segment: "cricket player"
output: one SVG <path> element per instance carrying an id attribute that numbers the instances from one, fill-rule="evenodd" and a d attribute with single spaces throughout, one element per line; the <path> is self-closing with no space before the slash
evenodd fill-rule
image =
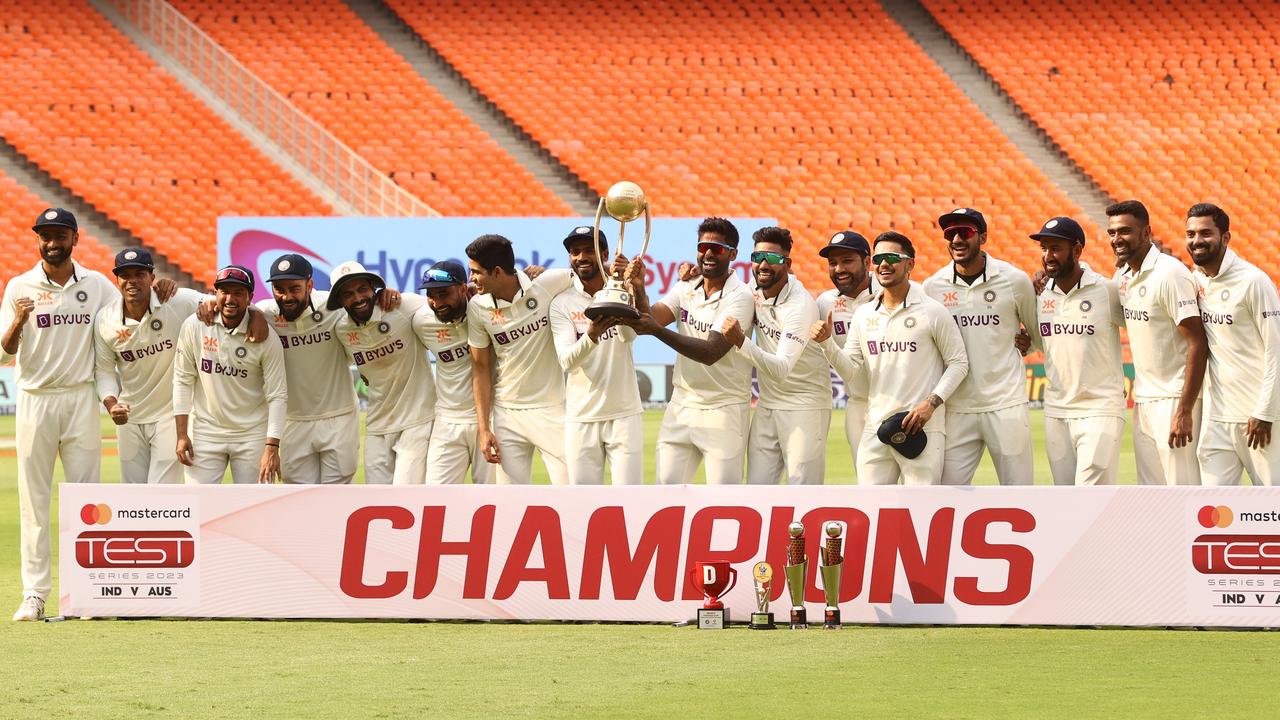
<path id="1" fill-rule="evenodd" d="M 382 296 L 388 291 L 384 280 L 353 260 L 337 265 L 331 272 L 330 292 L 325 306 L 328 311 L 341 311 L 335 330 L 368 388 L 364 466 L 366 484 L 425 484 L 428 478 L 428 457 L 435 416 L 436 390 L 429 357 L 414 328 L 415 313 L 426 305 L 425 297 L 403 294 L 399 307 L 384 311 Z"/>
<path id="2" fill-rule="evenodd" d="M 843 351 L 852 314 L 860 306 L 875 299 L 880 290 L 874 283 L 870 266 L 870 245 L 862 234 L 851 231 L 840 231 L 818 252 L 828 263 L 829 275 L 834 287 L 817 296 L 819 320 L 810 330 L 810 339 L 820 347 L 827 361 L 841 378 L 848 398 L 845 415 L 845 432 L 856 467 L 857 451 L 866 424 L 867 401 L 867 389 L 864 376 L 855 378 L 847 356 Z"/>
<path id="3" fill-rule="evenodd" d="M 155 281 L 153 256 L 145 248 L 126 248 L 116 255 L 113 271 L 119 290 L 118 296 L 96 315 L 94 328 L 95 372 L 98 394 L 116 426 L 122 483 L 176 484 L 183 482 L 183 469 L 174 452 L 177 442 L 176 428 L 171 418 L 173 409 L 173 375 L 179 331 L 185 320 L 193 315 L 205 296 L 196 290 L 178 289 L 173 297 L 162 304 L 152 287 Z"/>
<path id="4" fill-rule="evenodd" d="M 732 267 L 740 237 L 736 227 L 724 218 L 712 217 L 701 222 L 697 234 L 697 257 L 701 277 L 678 281 L 660 301 L 651 305 L 651 312 L 628 324 L 639 334 L 653 335 L 677 352 L 673 395 L 665 410 L 657 442 L 657 477 L 659 484 L 691 483 L 700 460 L 704 462 L 707 484 L 741 484 L 749 428 L 749 406 L 751 395 L 751 365 L 746 355 L 736 351 L 721 331 L 727 318 L 734 317 L 740 327 L 749 327 L 753 321 L 754 302 L 750 288 L 736 274 Z M 665 327 L 678 320 L 677 331 Z"/>
<path id="5" fill-rule="evenodd" d="M 1219 207 L 1204 203 L 1192 206 L 1187 213 L 1186 229 L 1187 249 L 1197 268 L 1194 275 L 1200 291 L 1200 310 L 1210 347 L 1205 415 L 1198 447 L 1202 482 L 1206 485 L 1237 485 L 1245 471 L 1256 486 L 1280 484 L 1280 449 L 1272 440 L 1272 427 L 1280 413 L 1280 297 L 1269 276 L 1228 248 L 1231 240 L 1229 215 Z"/>
<path id="6" fill-rule="evenodd" d="M 970 485 L 985 448 L 989 452 L 1001 485 L 1033 485 L 1033 459 L 1025 364 L 1013 341 L 1023 326 L 1032 334 L 1038 332 L 1035 294 L 1029 277 L 1015 266 L 989 255 L 983 248 L 987 240 L 987 224 L 981 212 L 971 208 L 957 208 L 938 219 L 952 261 L 923 282 L 925 293 L 948 310 L 957 325 L 969 358 L 969 372 L 946 403 L 946 440 L 942 477 L 943 485 Z"/>
<path id="7" fill-rule="evenodd" d="M 1116 282 L 1100 275 L 1080 261 L 1086 238 L 1079 224 L 1067 217 L 1055 217 L 1045 222 L 1040 231 L 1029 236 L 1040 243 L 1047 285 L 1039 296 L 1038 319 L 1048 381 L 1044 399 L 1045 444 L 1055 485 L 1115 484 L 1119 453 L 1125 422 L 1125 395 L 1119 329 L 1124 323 Z"/>
<path id="8" fill-rule="evenodd" d="M 1153 243 L 1148 211 L 1140 201 L 1128 200 L 1107 206 L 1108 225 L 1107 234 L 1120 267 L 1115 274 L 1135 370 L 1133 424 L 1134 452 L 1140 485 L 1200 485 L 1200 472 L 1196 437 L 1201 421 L 1200 392 L 1209 352 L 1197 298 L 1197 287 L 1190 271 L 1177 259 L 1160 251 Z"/>
<path id="9" fill-rule="evenodd" d="M 266 340 L 255 344 L 248 339 L 251 303 L 256 281 L 251 271 L 241 266 L 229 265 L 218 271 L 214 284 L 219 319 L 210 327 L 197 316 L 187 317 L 179 332 L 173 375 L 173 409 L 177 438 L 176 452 L 179 460 L 186 467 L 186 483 L 220 484 L 229 466 L 234 484 L 269 483 L 280 479 L 280 445 L 287 409 L 287 387 L 283 351 L 274 331 L 268 330 Z"/>
<path id="10" fill-rule="evenodd" d="M 551 299 L 572 286 L 572 276 L 568 270 L 546 270 L 535 280 L 515 268 L 514 252 L 509 240 L 499 235 L 481 235 L 466 248 L 471 274 L 478 291 L 468 305 L 468 335 L 473 367 L 472 375 L 481 449 L 488 462 L 500 465 L 497 475 L 499 484 L 530 484 L 533 450 L 539 450 L 552 484 L 567 484 L 569 475 L 565 462 L 564 416 L 565 406 L 564 375 L 557 360 L 549 318 Z"/>
<path id="11" fill-rule="evenodd" d="M 853 315 L 845 348 L 856 374 L 865 374 L 869 391 L 867 425 L 858 450 L 857 473 L 859 484 L 939 485 L 941 479 L 946 438 L 946 413 L 935 414 L 967 376 L 969 365 L 963 340 L 949 312 L 910 280 L 915 254 L 913 243 L 901 233 L 885 232 L 874 239 L 872 261 L 882 290 L 875 302 L 861 305 Z M 900 427 L 907 436 L 925 432 L 928 441 L 922 453 L 911 459 L 880 440 L 876 432 L 887 419 L 906 411 Z"/>
<path id="12" fill-rule="evenodd" d="M 71 258 L 79 237 L 75 215 L 61 208 L 50 208 L 40 214 L 33 227 L 41 260 L 34 268 L 11 279 L 5 286 L 0 311 L 0 363 L 16 359 L 17 415 L 16 419 L 21 571 L 24 598 L 12 619 L 19 622 L 43 620 L 45 600 L 51 591 L 50 506 L 55 458 L 61 457 L 66 482 L 99 482 L 101 441 L 96 398 L 93 387 L 93 317 L 118 295 L 110 281 L 99 273 L 85 269 Z"/>
<path id="13" fill-rule="evenodd" d="M 799 280 L 790 274 L 792 242 L 791 232 L 779 227 L 764 227 L 753 234 L 754 248 L 752 254 L 755 341 L 745 335 L 736 318 L 726 317 L 721 333 L 746 356 L 758 373 L 759 397 L 749 428 L 747 484 L 777 484 L 783 478 L 787 484 L 823 484 L 825 473 L 826 442 L 831 418 L 832 397 L 830 368 L 818 344 L 809 342 L 809 332 L 818 320 L 818 306 Z"/>
<path id="14" fill-rule="evenodd" d="M 435 378 L 437 393 L 436 413 L 427 456 L 428 482 L 450 484 L 463 483 L 469 467 L 473 484 L 491 484 L 495 481 L 493 465 L 485 461 L 478 440 L 478 424 L 473 390 L 471 356 L 468 343 L 467 307 L 469 298 L 466 269 L 458 262 L 441 260 L 424 273 L 420 287 L 426 293 L 427 303 L 413 314 L 413 326 L 418 339 L 435 357 Z"/>
<path id="15" fill-rule="evenodd" d="M 565 449 L 570 484 L 603 484 L 605 459 L 608 459 L 613 485 L 637 485 L 643 483 L 643 426 L 642 407 L 632 351 L 635 334 L 632 328 L 619 324 L 617 316 L 603 316 L 589 321 L 584 312 L 605 284 L 598 265 L 593 226 L 578 226 L 563 240 L 574 276 L 572 286 L 551 300 L 550 322 L 559 365 L 566 374 L 566 400 Z M 648 312 L 643 285 L 644 272 L 638 266 L 632 267 L 629 292 L 636 298 L 639 311 Z M 620 275 L 627 265 L 620 256 L 610 270 Z M 607 237 L 600 233 L 601 250 L 607 258 Z"/>

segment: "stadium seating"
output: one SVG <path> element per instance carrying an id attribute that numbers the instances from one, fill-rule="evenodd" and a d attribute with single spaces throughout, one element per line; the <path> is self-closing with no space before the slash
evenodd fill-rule
<path id="1" fill-rule="evenodd" d="M 39 261 L 36 236 L 30 230 L 40 212 L 51 206 L 50 202 L 35 195 L 9 175 L 0 173 L 0 282 L 29 270 Z M 79 240 L 73 254 L 76 261 L 88 268 L 109 274 L 113 264 L 114 253 L 96 239 L 81 231 Z"/>
<path id="2" fill-rule="evenodd" d="M 1280 279 L 1280 198 L 1271 183 L 1280 166 L 1280 73 L 1273 63 L 1280 6 L 1267 1 L 1173 3 L 1162 0 L 1130 0 L 1089 3 L 1050 0 L 1009 4 L 999 0 L 924 0 L 935 17 L 1059 146 L 1113 198 L 1138 198 L 1149 206 L 1156 235 L 1185 259 L 1184 234 L 1186 208 L 1199 201 L 1217 202 L 1232 216 L 1233 247 Z M 1065 27 L 1088 28 L 1087 35 L 1061 32 Z"/>
<path id="3" fill-rule="evenodd" d="M 572 209 L 498 146 L 496 142 L 439 93 L 339 0 L 283 0 L 266 4 L 248 0 L 180 0 L 174 5 L 264 80 L 401 185 L 445 215 L 568 215 Z"/>
<path id="4" fill-rule="evenodd" d="M 1026 236 L 1050 216 L 1082 212 L 977 109 L 874 0 L 805 4 L 768 0 L 723 3 L 662 0 L 630 5 L 591 0 L 572 3 L 530 3 L 519 0 L 390 0 L 389 5 L 474 85 L 599 193 L 621 178 L 643 185 L 661 216 L 774 216 L 802 241 L 795 254 L 799 274 L 814 291 L 830 285 L 815 249 L 835 231 L 850 227 L 869 234 L 896 228 L 918 240 L 922 278 L 947 260 L 935 218 L 957 206 L 977 206 L 989 217 L 993 252 L 1027 268 L 1038 267 L 1038 255 Z M 1096 246 L 1090 257 L 1106 263 Z"/>
<path id="5" fill-rule="evenodd" d="M 330 207 L 269 160 L 104 19 L 82 0 L 52 0 L 40 4 L 39 12 L 20 0 L 0 0 L 0 136 L 78 195 L 197 278 L 212 278 L 215 262 L 216 219 L 220 215 L 330 215 Z M 17 219 L 30 226 L 25 210 Z"/>

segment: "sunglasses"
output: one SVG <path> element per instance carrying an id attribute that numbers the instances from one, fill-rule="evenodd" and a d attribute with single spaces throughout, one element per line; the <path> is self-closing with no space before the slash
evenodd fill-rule
<path id="1" fill-rule="evenodd" d="M 453 274 L 441 268 L 434 268 L 427 270 L 424 276 L 424 282 L 441 282 L 453 284 L 463 284 L 464 281 L 458 278 Z"/>
<path id="2" fill-rule="evenodd" d="M 788 256 L 776 252 L 762 251 L 755 251 L 750 254 L 750 259 L 752 263 L 766 263 L 772 265 L 779 265 L 783 264 L 788 260 Z"/>
<path id="3" fill-rule="evenodd" d="M 246 283 L 252 283 L 247 273 L 238 268 L 232 267 L 227 267 L 219 271 L 216 276 L 215 284 L 228 280 L 238 281 Z"/>
<path id="4" fill-rule="evenodd" d="M 974 237 L 978 234 L 978 229 L 967 226 L 954 226 L 946 229 L 943 234 L 945 239 L 949 241 L 958 237 L 963 240 L 968 240 Z"/>
<path id="5" fill-rule="evenodd" d="M 892 265 L 896 265 L 904 261 L 913 259 L 912 256 L 896 253 L 889 252 L 876 254 L 872 256 L 872 264 L 877 265 L 885 263 Z"/>
<path id="6" fill-rule="evenodd" d="M 729 248 L 721 245 L 709 243 L 701 244 L 697 246 L 698 253 L 707 253 L 718 256 L 728 252 Z"/>

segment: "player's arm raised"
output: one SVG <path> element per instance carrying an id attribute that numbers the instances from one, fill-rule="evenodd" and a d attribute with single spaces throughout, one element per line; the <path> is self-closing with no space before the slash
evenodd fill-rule
<path id="1" fill-rule="evenodd" d="M 14 293 L 15 283 L 9 283 L 4 292 L 3 305 L 0 309 L 0 327 L 4 334 L 0 342 L 0 349 L 3 353 L 0 357 L 0 362 L 9 362 L 17 353 L 24 325 L 34 308 L 34 300 L 24 297 L 16 297 Z"/>
<path id="2" fill-rule="evenodd" d="M 744 333 L 743 341 L 739 346 L 752 364 L 757 368 L 779 378 L 785 377 L 793 371 L 807 345 L 810 329 L 817 321 L 817 304 L 807 304 L 801 308 L 788 308 L 782 324 L 782 334 L 775 353 L 768 353 L 758 346 L 749 335 Z"/>

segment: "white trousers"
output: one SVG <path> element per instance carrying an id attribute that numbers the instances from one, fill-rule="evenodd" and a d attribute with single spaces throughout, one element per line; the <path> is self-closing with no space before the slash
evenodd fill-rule
<path id="1" fill-rule="evenodd" d="M 876 433 L 878 426 L 864 431 L 858 451 L 857 471 L 858 485 L 890 485 L 897 484 L 922 486 L 940 484 L 946 438 L 946 434 L 937 432 L 927 432 L 927 445 L 917 458 L 907 458 L 892 447 L 882 442 Z"/>
<path id="2" fill-rule="evenodd" d="M 178 460 L 175 452 L 177 436 L 175 423 L 171 419 L 150 423 L 138 424 L 131 422 L 115 426 L 117 437 L 122 482 L 140 484 L 182 484 L 184 477 L 183 466 Z"/>
<path id="3" fill-rule="evenodd" d="M 743 467 L 749 431 L 749 403 L 742 403 L 711 409 L 699 409 L 672 402 L 667 405 L 659 432 L 656 451 L 658 482 L 662 484 L 683 484 L 692 482 L 699 463 L 705 463 L 706 484 L 741 484 L 743 480 Z"/>
<path id="4" fill-rule="evenodd" d="M 497 484 L 531 484 L 533 453 L 535 449 L 539 451 L 551 483 L 557 485 L 567 484 L 569 480 L 565 459 L 565 423 L 563 406 L 541 407 L 543 408 L 515 409 L 495 407 L 493 415 L 493 427 L 499 443 L 501 454 L 501 462 L 497 474 Z"/>
<path id="5" fill-rule="evenodd" d="M 229 466 L 234 484 L 257 484 L 265 444 L 265 427 L 244 430 L 243 437 L 232 439 L 217 439 L 202 435 L 198 423 L 191 433 L 194 461 L 193 465 L 185 468 L 186 484 L 221 484 Z"/>
<path id="6" fill-rule="evenodd" d="M 298 484 L 346 484 L 352 482 L 357 468 L 359 448 L 359 420 L 355 410 L 349 413 L 333 417 L 312 420 L 286 421 L 280 450 L 282 478 L 285 483 Z"/>
<path id="7" fill-rule="evenodd" d="M 747 484 L 777 484 L 781 481 L 790 485 L 820 485 L 824 483 L 826 447 L 831 415 L 831 409 L 791 410 L 774 410 L 757 407 L 751 419 L 748 443 Z"/>
<path id="8" fill-rule="evenodd" d="M 1201 473 L 1197 450 L 1200 439 L 1202 407 L 1200 401 L 1196 401 L 1192 417 L 1192 441 L 1182 448 L 1170 448 L 1168 441 L 1172 421 L 1178 405 L 1177 398 L 1167 398 L 1135 404 L 1133 412 L 1133 439 L 1138 482 L 1143 485 L 1201 485 Z"/>
<path id="9" fill-rule="evenodd" d="M 606 458 L 609 464 L 612 485 L 643 485 L 643 414 L 635 414 L 619 418 L 599 421 L 566 423 L 566 460 L 570 485 L 603 485 Z"/>
<path id="10" fill-rule="evenodd" d="M 365 484 L 421 485 L 426 482 L 429 445 L 434 423 L 430 421 L 395 432 L 365 435 Z"/>
<path id="11" fill-rule="evenodd" d="M 1031 439 L 1029 408 L 1026 404 L 982 413 L 946 412 L 946 442 L 943 465 L 942 485 L 970 485 L 980 463 L 984 449 L 990 453 L 1000 485 L 1031 485 L 1034 481 L 1034 462 Z"/>
<path id="12" fill-rule="evenodd" d="M 1045 418 L 1045 444 L 1053 479 L 1055 485 L 1106 485 L 1115 484 L 1118 472 L 1119 453 L 1125 422 L 1124 417 L 1098 416 L 1082 418 Z"/>
<path id="13" fill-rule="evenodd" d="M 101 434 L 98 399 L 92 385 L 86 385 L 62 391 L 31 393 L 18 389 L 16 399 L 16 442 L 17 450 L 21 572 L 24 594 L 47 598 L 52 589 L 50 532 L 52 483 L 55 459 L 61 457 L 65 482 L 98 482 L 100 478 Z"/>
<path id="14" fill-rule="evenodd" d="M 484 458 L 478 443 L 478 426 L 476 422 L 459 422 L 437 417 L 431 434 L 427 460 L 427 483 L 432 484 L 456 484 L 464 482 L 470 467 L 473 484 L 493 484 L 495 477 L 494 465 L 487 462 Z"/>
<path id="15" fill-rule="evenodd" d="M 1280 438 L 1273 434 L 1270 444 L 1261 449 L 1248 448 L 1246 437 L 1247 424 L 1206 420 L 1203 424 L 1198 451 L 1203 485 L 1210 486 L 1239 485 L 1242 473 L 1247 472 L 1254 485 L 1270 486 L 1280 481 Z"/>

